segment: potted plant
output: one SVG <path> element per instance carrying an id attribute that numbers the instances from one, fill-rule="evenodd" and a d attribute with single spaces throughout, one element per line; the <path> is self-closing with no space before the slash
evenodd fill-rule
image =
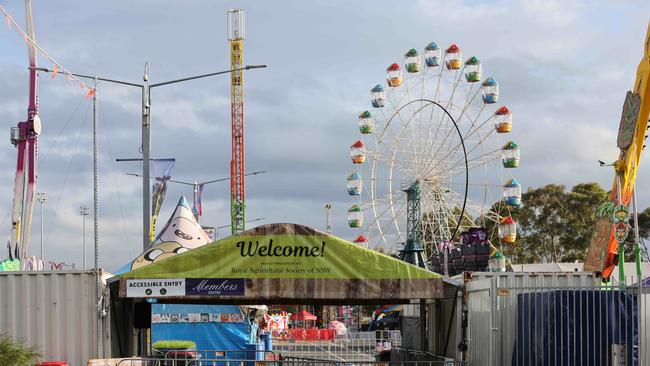
<path id="1" fill-rule="evenodd" d="M 0 365 L 7 366 L 26 366 L 33 365 L 41 356 L 39 352 L 19 342 L 14 341 L 11 337 L 4 335 L 0 337 Z"/>
<path id="2" fill-rule="evenodd" d="M 198 356 L 196 350 L 196 343 L 189 340 L 161 340 L 154 343 L 152 346 L 156 354 L 162 356 L 166 359 L 180 360 L 175 362 L 172 364 L 179 366 L 193 364 L 190 362 L 182 362 L 185 361 L 197 360 Z"/>

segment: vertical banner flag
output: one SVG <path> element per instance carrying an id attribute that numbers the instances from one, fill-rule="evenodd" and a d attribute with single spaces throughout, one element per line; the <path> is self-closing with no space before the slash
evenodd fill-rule
<path id="1" fill-rule="evenodd" d="M 163 202 L 167 186 L 167 182 L 171 177 L 171 173 L 175 163 L 175 159 L 151 159 L 151 169 L 153 174 L 154 180 L 152 191 L 152 211 L 150 235 L 150 242 L 153 242 L 155 233 L 155 225 L 157 217 Z"/>
<path id="2" fill-rule="evenodd" d="M 198 221 L 200 216 L 202 216 L 202 209 L 201 196 L 205 183 L 200 183 L 202 184 L 195 184 L 194 187 L 194 192 L 193 213 L 197 221 Z"/>

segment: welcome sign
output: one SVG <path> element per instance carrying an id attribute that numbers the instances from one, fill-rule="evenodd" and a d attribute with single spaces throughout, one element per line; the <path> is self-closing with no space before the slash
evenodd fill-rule
<path id="1" fill-rule="evenodd" d="M 442 276 L 399 260 L 300 225 L 284 224 L 273 224 L 256 228 L 242 235 L 232 236 L 123 274 L 122 279 L 137 278 L 147 279 L 166 278 L 183 278 L 186 284 L 185 296 L 211 296 L 223 298 L 238 298 L 263 299 L 312 298 L 343 299 L 360 298 L 367 299 L 387 297 L 393 299 L 429 298 L 442 289 Z M 283 233 L 282 231 L 297 232 L 301 234 Z M 314 234 L 302 234 L 310 231 Z"/>

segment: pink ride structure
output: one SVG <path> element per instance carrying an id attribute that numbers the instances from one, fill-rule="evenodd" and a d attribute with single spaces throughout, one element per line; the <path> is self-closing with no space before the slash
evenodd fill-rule
<path id="1" fill-rule="evenodd" d="M 28 247 L 34 203 L 37 174 L 36 166 L 38 150 L 38 138 L 41 128 L 41 123 L 38 114 L 38 79 L 36 57 L 36 52 L 34 44 L 34 27 L 31 8 L 31 0 L 26 0 L 26 7 L 27 33 L 30 39 L 27 43 L 30 67 L 29 72 L 29 94 L 27 120 L 23 122 L 19 122 L 17 127 L 11 129 L 11 142 L 18 148 L 12 215 L 12 230 L 10 240 L 10 255 L 24 263 L 28 255 Z"/>

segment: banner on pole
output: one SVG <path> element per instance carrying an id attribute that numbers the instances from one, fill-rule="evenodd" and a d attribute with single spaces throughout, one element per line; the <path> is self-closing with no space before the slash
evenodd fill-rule
<path id="1" fill-rule="evenodd" d="M 166 193 L 167 185 L 167 181 L 171 178 L 171 174 L 175 163 L 175 159 L 152 159 L 151 162 L 152 175 L 154 178 L 154 183 L 152 189 L 152 212 L 150 235 L 150 241 L 153 242 L 155 235 L 155 223 Z"/>

